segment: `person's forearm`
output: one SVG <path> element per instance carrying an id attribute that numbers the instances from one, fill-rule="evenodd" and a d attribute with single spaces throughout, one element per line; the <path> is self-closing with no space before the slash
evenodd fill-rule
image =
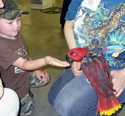
<path id="1" fill-rule="evenodd" d="M 36 60 L 30 60 L 28 61 L 24 59 L 21 57 L 18 59 L 16 59 L 18 60 L 14 62 L 13 65 L 18 67 L 24 70 L 35 70 L 40 68 L 44 66 L 50 64 L 48 63 L 47 63 L 46 59 L 47 55 L 45 58 L 41 58 Z"/>
<path id="2" fill-rule="evenodd" d="M 39 58 L 41 59 L 27 61 L 24 63 L 23 63 L 22 67 L 24 68 L 22 69 L 29 70 L 35 70 L 40 68 L 46 65 L 47 65 L 47 63 L 45 59 L 47 57 L 43 58 Z"/>
<path id="3" fill-rule="evenodd" d="M 29 55 L 30 62 L 32 60 L 30 56 Z M 36 71 L 40 69 L 35 69 L 37 70 L 33 70 Z"/>
<path id="4" fill-rule="evenodd" d="M 73 19 L 72 21 L 66 20 L 64 28 L 64 32 L 67 44 L 68 44 L 69 49 L 76 48 L 77 47 L 74 36 L 73 31 Z"/>
<path id="5" fill-rule="evenodd" d="M 29 61 L 25 60 L 24 58 L 20 57 L 13 63 L 14 66 L 24 70 L 36 70 L 46 65 L 49 65 L 61 67 L 65 67 L 70 66 L 68 65 L 70 64 L 65 61 L 61 61 L 58 59 L 54 58 L 50 56 L 46 56 L 45 58 L 41 58 L 36 60 L 31 60 L 31 57 Z"/>

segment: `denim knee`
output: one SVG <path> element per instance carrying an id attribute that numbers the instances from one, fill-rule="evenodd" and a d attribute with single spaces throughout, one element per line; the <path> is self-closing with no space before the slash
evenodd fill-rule
<path id="1" fill-rule="evenodd" d="M 51 105 L 54 106 L 54 103 L 56 98 L 58 94 L 65 85 L 74 78 L 75 78 L 75 76 L 72 71 L 71 68 L 67 68 L 63 70 L 56 79 L 52 85 L 49 91 L 48 96 L 48 100 Z"/>
<path id="2" fill-rule="evenodd" d="M 65 85 L 66 86 L 62 88 L 62 89 L 58 94 L 55 100 L 54 105 L 55 108 L 58 113 L 63 116 L 81 116 L 87 112 L 92 110 L 90 109 L 93 108 L 96 115 L 96 107 L 94 106 L 97 102 L 97 95 L 90 83 L 88 83 L 85 76 L 83 75 L 80 76 L 75 78 Z"/>

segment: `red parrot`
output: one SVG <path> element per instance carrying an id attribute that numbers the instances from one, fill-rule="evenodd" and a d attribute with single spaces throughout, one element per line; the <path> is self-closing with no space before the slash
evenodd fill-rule
<path id="1" fill-rule="evenodd" d="M 82 69 L 87 78 L 93 87 L 94 87 L 95 91 L 98 95 L 97 107 L 97 111 L 96 113 L 97 115 L 99 111 L 101 116 L 103 115 L 110 116 L 120 109 L 121 108 L 121 104 L 118 100 L 114 94 L 115 90 L 113 89 L 113 85 L 111 81 L 110 68 L 110 67 L 104 56 L 101 52 L 97 51 L 99 52 L 90 51 L 86 48 L 72 48 L 68 53 L 69 57 L 74 61 L 82 61 Z"/>

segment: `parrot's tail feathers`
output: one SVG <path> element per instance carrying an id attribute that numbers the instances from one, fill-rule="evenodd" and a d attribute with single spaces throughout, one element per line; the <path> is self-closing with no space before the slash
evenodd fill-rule
<path id="1" fill-rule="evenodd" d="M 100 113 L 100 115 L 103 116 L 103 115 L 110 116 L 120 109 L 121 109 L 121 104 L 115 96 L 115 95 L 109 97 L 105 97 L 101 95 L 99 95 L 98 98 L 97 111 L 97 115 L 99 111 Z"/>
<path id="2" fill-rule="evenodd" d="M 117 111 L 121 108 L 121 104 L 116 97 L 113 97 L 116 95 L 110 97 L 112 97 L 112 103 L 116 111 Z"/>

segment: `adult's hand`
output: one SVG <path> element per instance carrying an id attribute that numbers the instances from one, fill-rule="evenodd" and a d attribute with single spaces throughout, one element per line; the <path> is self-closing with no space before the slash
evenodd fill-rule
<path id="1" fill-rule="evenodd" d="M 122 93 L 125 87 L 125 69 L 121 69 L 123 70 L 113 70 L 110 72 L 112 77 L 113 88 L 117 91 L 115 93 L 116 97 L 117 97 Z"/>
<path id="2" fill-rule="evenodd" d="M 72 70 L 75 76 L 78 76 L 82 74 L 83 72 L 84 71 L 80 70 L 81 66 L 81 62 L 76 62 L 74 61 L 72 65 Z"/>

